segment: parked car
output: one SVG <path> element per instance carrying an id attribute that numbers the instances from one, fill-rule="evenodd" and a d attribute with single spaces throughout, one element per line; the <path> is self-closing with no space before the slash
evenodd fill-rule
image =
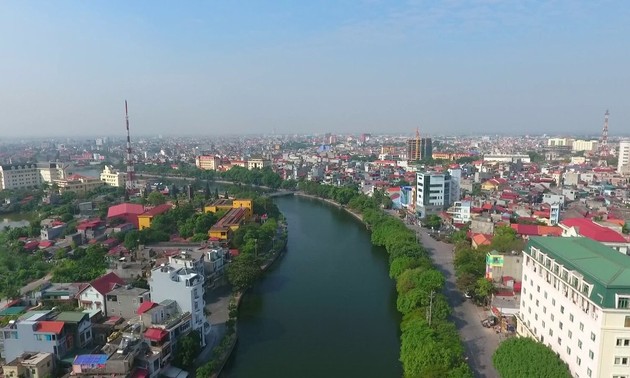
<path id="1" fill-rule="evenodd" d="M 498 322 L 498 319 L 494 316 L 490 316 L 485 319 L 481 321 L 482 326 L 486 327 L 487 328 L 495 326 Z"/>

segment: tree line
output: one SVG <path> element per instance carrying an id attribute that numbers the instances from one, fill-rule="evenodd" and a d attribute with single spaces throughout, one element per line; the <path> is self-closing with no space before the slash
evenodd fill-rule
<path id="1" fill-rule="evenodd" d="M 403 315 L 401 326 L 401 342 L 400 359 L 405 377 L 472 377 L 472 373 L 464 358 L 464 349 L 454 324 L 447 320 L 451 310 L 442 292 L 445 280 L 442 274 L 434 268 L 426 250 L 419 244 L 413 231 L 409 230 L 402 221 L 385 214 L 381 209 L 389 203 L 383 193 L 370 196 L 359 193 L 356 188 L 327 186 L 311 182 L 300 182 L 297 188 L 309 194 L 334 200 L 361 214 L 364 221 L 372 231 L 371 238 L 373 244 L 384 247 L 389 256 L 390 275 L 396 282 L 397 296 L 397 308 Z"/>

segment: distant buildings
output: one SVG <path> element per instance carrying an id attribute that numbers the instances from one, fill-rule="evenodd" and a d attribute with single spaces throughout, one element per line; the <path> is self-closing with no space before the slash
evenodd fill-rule
<path id="1" fill-rule="evenodd" d="M 407 160 L 416 161 L 426 159 L 431 159 L 433 154 L 432 139 L 430 138 L 420 138 L 419 134 L 417 133 L 415 138 L 407 140 Z"/>
<path id="2" fill-rule="evenodd" d="M 75 174 L 70 176 L 65 179 L 57 180 L 54 182 L 59 188 L 59 192 L 62 194 L 66 192 L 72 192 L 78 194 L 85 194 L 100 187 L 105 184 L 99 179 Z"/>
<path id="3" fill-rule="evenodd" d="M 566 238 L 536 237 L 530 239 L 523 255 L 522 291 L 517 331 L 520 335 L 532 337 L 548 346 L 567 363 L 574 377 L 625 377 L 630 370 L 630 272 L 630 259 L 605 245 L 587 238 Z"/>
<path id="4" fill-rule="evenodd" d="M 572 149 L 574 152 L 585 151 L 597 151 L 599 144 L 600 143 L 596 140 L 574 140 L 572 144 Z"/>
<path id="5" fill-rule="evenodd" d="M 617 172 L 621 174 L 630 174 L 630 140 L 625 140 L 620 142 L 620 145 L 618 157 L 618 163 Z"/>
<path id="6" fill-rule="evenodd" d="M 39 378 L 52 377 L 55 367 L 55 362 L 51 353 L 26 353 L 6 363 L 2 368 L 4 377 L 26 377 Z"/>
<path id="7" fill-rule="evenodd" d="M 172 209 L 171 205 L 167 204 L 163 204 L 147 210 L 143 213 L 137 216 L 138 220 L 138 229 L 142 230 L 151 226 L 152 221 L 155 216 L 160 215 Z"/>
<path id="8" fill-rule="evenodd" d="M 256 169 L 262 169 L 266 167 L 270 167 L 272 162 L 268 159 L 262 158 L 251 158 L 247 160 L 247 167 L 249 170 Z"/>
<path id="9" fill-rule="evenodd" d="M 195 162 L 196 166 L 200 169 L 205 170 L 217 170 L 222 162 L 219 157 L 212 155 L 201 155 L 196 157 Z"/>

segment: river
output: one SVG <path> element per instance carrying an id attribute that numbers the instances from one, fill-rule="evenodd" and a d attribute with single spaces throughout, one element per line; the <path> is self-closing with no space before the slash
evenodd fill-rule
<path id="1" fill-rule="evenodd" d="M 399 329 L 400 317 L 395 307 L 396 294 L 394 281 L 389 278 L 387 257 L 385 249 L 371 245 L 369 234 L 364 225 L 341 209 L 315 200 L 296 197 L 282 197 L 275 200 L 287 219 L 289 236 L 287 252 L 254 288 L 245 295 L 240 307 L 238 326 L 239 341 L 221 376 L 225 378 L 254 377 L 400 377 L 402 373 L 399 357 Z"/>

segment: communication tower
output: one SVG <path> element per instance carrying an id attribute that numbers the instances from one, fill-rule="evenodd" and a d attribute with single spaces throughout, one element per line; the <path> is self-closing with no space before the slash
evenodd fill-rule
<path id="1" fill-rule="evenodd" d="M 599 155 L 602 157 L 606 157 L 610 155 L 610 150 L 608 144 L 608 126 L 609 112 L 608 109 L 605 113 L 604 118 L 604 123 L 603 125 L 601 138 L 599 148 Z"/>
<path id="2" fill-rule="evenodd" d="M 135 181 L 135 176 L 133 160 L 132 155 L 132 151 L 130 139 L 130 131 L 129 124 L 128 107 L 126 99 L 125 102 L 125 117 L 127 137 L 127 151 L 126 156 L 127 178 L 125 187 L 126 189 L 126 198 L 133 194 L 136 188 Z"/>

